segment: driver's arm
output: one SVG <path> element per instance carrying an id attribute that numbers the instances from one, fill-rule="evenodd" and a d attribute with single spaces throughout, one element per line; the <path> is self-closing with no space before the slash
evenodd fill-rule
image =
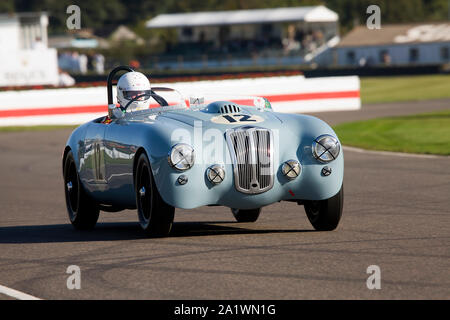
<path id="1" fill-rule="evenodd" d="M 115 119 L 123 117 L 123 111 L 121 107 L 117 107 L 116 104 L 112 104 L 108 105 L 108 117 L 111 119 Z"/>

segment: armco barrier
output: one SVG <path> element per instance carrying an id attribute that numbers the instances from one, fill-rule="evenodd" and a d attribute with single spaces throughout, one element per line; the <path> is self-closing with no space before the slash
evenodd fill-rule
<path id="1" fill-rule="evenodd" d="M 277 77 L 231 80 L 225 80 L 167 83 L 157 83 L 158 87 L 165 86 L 175 88 L 188 98 L 191 93 L 197 96 L 202 94 L 253 95 L 266 97 L 271 100 L 274 111 L 292 113 L 348 110 L 355 110 L 361 108 L 360 95 L 360 82 L 358 77 L 354 76 L 318 78 L 306 79 L 302 76 L 291 76 L 287 77 Z M 0 126 L 71 124 L 79 124 L 107 113 L 107 95 L 106 88 L 98 87 L 91 88 L 74 88 L 0 92 Z"/>

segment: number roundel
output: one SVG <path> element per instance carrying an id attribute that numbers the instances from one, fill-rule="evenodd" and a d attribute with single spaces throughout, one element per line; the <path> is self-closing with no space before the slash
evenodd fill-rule
<path id="1" fill-rule="evenodd" d="M 261 122 L 265 120 L 261 117 L 256 115 L 236 114 L 225 114 L 227 115 L 222 115 L 211 118 L 211 121 L 218 124 L 237 124 L 248 123 L 248 124 Z"/>

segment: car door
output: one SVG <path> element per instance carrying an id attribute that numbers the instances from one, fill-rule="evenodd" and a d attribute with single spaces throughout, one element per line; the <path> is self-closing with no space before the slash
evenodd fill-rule
<path id="1" fill-rule="evenodd" d="M 106 176 L 105 155 L 104 134 L 105 136 L 106 125 L 99 122 L 91 122 L 87 128 L 84 143 L 85 148 L 84 155 L 84 169 L 82 178 L 85 182 L 85 186 L 90 192 L 94 194 L 94 198 L 100 192 L 105 191 L 107 184 Z"/>
<path id="2" fill-rule="evenodd" d="M 105 166 L 105 171 L 101 173 L 107 183 L 108 191 L 105 195 L 108 204 L 119 205 L 127 207 L 131 207 L 135 205 L 135 200 L 133 174 L 133 166 L 134 156 L 138 148 L 135 144 L 134 139 L 136 132 L 133 132 L 133 126 L 128 121 L 119 119 L 108 124 L 104 135 L 103 154 Z"/>

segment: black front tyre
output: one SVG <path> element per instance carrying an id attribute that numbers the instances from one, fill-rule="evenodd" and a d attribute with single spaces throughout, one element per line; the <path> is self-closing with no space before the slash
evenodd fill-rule
<path id="1" fill-rule="evenodd" d="M 241 210 L 243 209 L 231 209 L 232 212 L 237 222 L 255 222 L 258 218 L 260 214 L 261 210 L 261 208 L 256 208 L 258 209 Z"/>
<path id="2" fill-rule="evenodd" d="M 141 227 L 149 237 L 163 237 L 168 235 L 171 230 L 174 218 L 175 208 L 164 202 L 157 189 L 151 172 L 151 168 L 146 154 L 143 153 L 139 156 L 136 168 L 135 183 L 136 200 L 139 222 Z"/>
<path id="3" fill-rule="evenodd" d="M 79 175 L 76 167 L 72 151 L 69 151 L 65 158 L 63 174 L 64 178 L 64 184 L 66 204 L 67 209 L 70 221 L 75 228 L 80 230 L 91 229 L 95 227 L 99 216 L 99 211 L 98 207 L 90 198 L 85 191 L 80 181 Z"/>
<path id="4" fill-rule="evenodd" d="M 340 190 L 336 195 L 331 198 L 325 200 L 317 201 L 309 201 L 305 202 L 304 207 L 308 218 L 311 223 L 316 230 L 321 231 L 330 231 L 335 229 L 338 225 L 342 215 L 343 206 L 344 198 L 344 190 L 343 185 Z"/>

